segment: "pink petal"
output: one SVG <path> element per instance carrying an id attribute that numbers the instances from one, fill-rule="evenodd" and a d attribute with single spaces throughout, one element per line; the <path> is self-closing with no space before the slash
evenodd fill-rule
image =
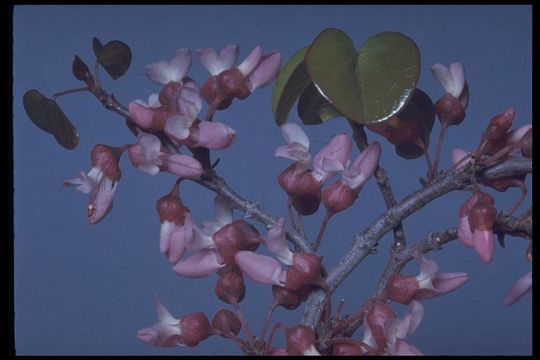
<path id="1" fill-rule="evenodd" d="M 160 61 L 150 64 L 145 67 L 145 74 L 150 80 L 163 85 L 167 85 L 170 81 L 180 82 L 185 76 L 191 65 L 191 51 L 185 47 L 177 50 L 170 62 L 164 61 Z"/>
<path id="2" fill-rule="evenodd" d="M 248 76 L 257 66 L 260 62 L 262 57 L 262 48 L 258 45 L 238 67 L 237 66 L 238 69 L 244 77 Z"/>
<path id="3" fill-rule="evenodd" d="M 292 265 L 293 259 L 292 260 L 293 254 L 287 246 L 286 242 L 287 242 L 285 234 L 284 225 L 284 218 L 279 218 L 272 228 L 268 232 L 265 243 L 268 250 L 277 256 L 280 261 L 287 265 Z"/>
<path id="4" fill-rule="evenodd" d="M 434 278 L 432 285 L 435 291 L 440 295 L 446 294 L 453 291 L 458 288 L 462 286 L 468 279 L 468 274 L 463 272 L 459 273 L 437 273 Z M 420 301 L 422 299 L 416 298 Z"/>
<path id="5" fill-rule="evenodd" d="M 180 226 L 171 235 L 169 245 L 166 252 L 167 259 L 171 264 L 175 264 L 181 259 L 184 254 L 186 250 L 186 240 L 192 236 L 193 229 L 189 229 L 184 226 Z"/>
<path id="6" fill-rule="evenodd" d="M 319 182 L 323 182 L 337 173 L 334 171 L 325 171 L 323 167 L 323 162 L 325 159 L 339 161 L 345 169 L 348 159 L 349 161 L 352 145 L 351 138 L 346 134 L 340 134 L 333 137 L 330 142 L 317 153 L 313 160 L 313 167 Z"/>
<path id="7" fill-rule="evenodd" d="M 170 245 L 171 236 L 176 229 L 177 227 L 174 222 L 169 221 L 165 221 L 161 224 L 160 229 L 160 251 L 163 255 L 167 251 Z"/>
<path id="8" fill-rule="evenodd" d="M 183 230 L 186 236 L 184 240 L 187 249 L 192 252 L 196 252 L 205 249 L 211 249 L 216 247 L 211 237 L 204 234 L 194 221 L 191 218 L 191 214 L 187 213 L 184 220 Z"/>
<path id="9" fill-rule="evenodd" d="M 233 142 L 235 138 L 236 133 L 234 129 L 225 124 L 216 122 L 204 121 L 199 124 L 197 135 L 196 146 L 205 147 L 211 149 L 223 149 L 229 147 Z"/>
<path id="10" fill-rule="evenodd" d="M 179 275 L 188 278 L 200 278 L 207 277 L 226 265 L 220 263 L 216 252 L 212 250 L 205 250 L 207 249 L 195 252 L 190 256 L 184 260 L 180 261 L 173 267 L 173 271 Z"/>
<path id="11" fill-rule="evenodd" d="M 113 197 L 117 187 L 118 182 L 106 177 L 104 177 L 97 188 L 94 188 L 90 193 L 87 211 L 87 220 L 88 224 L 96 224 L 102 220 L 108 213 L 111 209 L 113 204 Z"/>
<path id="12" fill-rule="evenodd" d="M 81 171 L 80 173 L 80 177 L 76 178 L 70 179 L 63 181 L 62 185 L 66 187 L 76 187 L 76 190 L 82 193 L 87 194 L 91 192 L 97 185 L 97 184 L 93 178 L 88 176 L 85 172 Z"/>
<path id="13" fill-rule="evenodd" d="M 130 115 L 131 120 L 137 125 L 143 128 L 151 128 L 153 125 L 154 112 L 152 108 L 146 107 L 136 102 L 129 102 L 128 108 Z"/>
<path id="14" fill-rule="evenodd" d="M 454 86 L 454 81 L 451 73 L 449 69 L 443 64 L 438 63 L 431 66 L 431 70 L 433 74 L 437 80 L 443 87 L 447 93 L 452 93 Z"/>
<path id="15" fill-rule="evenodd" d="M 311 156 L 305 147 L 298 143 L 294 142 L 290 144 L 277 147 L 274 153 L 275 156 L 285 158 L 306 164 L 307 165 L 309 164 Z"/>
<path id="16" fill-rule="evenodd" d="M 504 305 L 511 305 L 520 299 L 524 295 L 530 291 L 532 286 L 532 272 L 529 272 L 519 279 L 509 291 L 506 295 L 504 299 Z"/>
<path id="17" fill-rule="evenodd" d="M 465 73 L 463 65 L 461 62 L 457 62 L 450 64 L 449 70 L 452 76 L 453 82 L 453 90 L 450 92 L 454 97 L 459 98 L 462 92 L 465 85 Z"/>
<path id="18" fill-rule="evenodd" d="M 271 83 L 276 77 L 279 71 L 281 64 L 282 59 L 281 54 L 277 52 L 274 52 L 264 56 L 258 66 L 249 74 L 248 78 L 248 82 L 249 88 L 252 93 L 256 88 L 261 88 Z"/>
<path id="19" fill-rule="evenodd" d="M 218 75 L 223 71 L 231 68 L 237 60 L 239 51 L 239 45 L 228 45 L 223 49 L 222 49 L 219 56 L 214 49 L 209 48 L 197 49 L 196 52 L 199 57 L 201 62 L 207 69 L 211 75 Z"/>
<path id="20" fill-rule="evenodd" d="M 310 142 L 308 137 L 299 125 L 292 123 L 286 123 L 280 126 L 281 133 L 286 143 L 290 145 L 290 144 L 297 143 L 303 146 L 307 151 L 310 145 Z"/>
<path id="21" fill-rule="evenodd" d="M 190 156 L 179 154 L 175 154 L 162 157 L 165 169 L 165 170 L 179 176 L 191 179 L 198 179 L 203 172 L 201 164 L 197 160 Z"/>
<path id="22" fill-rule="evenodd" d="M 179 323 L 179 319 L 174 318 L 170 313 L 166 307 L 161 303 L 158 296 L 154 294 L 154 302 L 159 321 L 164 324 L 169 325 L 176 325 Z"/>
<path id="23" fill-rule="evenodd" d="M 468 247 L 473 247 L 474 243 L 470 226 L 468 218 L 468 215 L 463 217 L 459 219 L 458 233 L 458 237 L 459 239 L 462 244 Z"/>
<path id="24" fill-rule="evenodd" d="M 180 90 L 177 97 L 177 105 L 179 109 L 181 115 L 183 115 L 190 119 L 195 120 L 198 116 L 201 110 L 202 104 L 201 98 L 198 91 L 187 86 L 183 86 Z"/>
<path id="25" fill-rule="evenodd" d="M 177 345 L 182 340 L 179 334 L 181 329 L 170 326 L 163 325 L 163 324 L 158 322 L 150 327 L 139 330 L 137 334 L 138 339 L 146 343 L 153 345 L 157 347 L 172 347 Z"/>
<path id="26" fill-rule="evenodd" d="M 480 257 L 482 261 L 486 263 L 490 263 L 492 259 L 494 254 L 495 247 L 492 230 L 482 230 L 476 229 L 473 233 L 473 238 L 474 248 L 477 253 Z"/>
<path id="27" fill-rule="evenodd" d="M 190 129 L 193 123 L 193 119 L 186 116 L 178 115 L 169 118 L 166 120 L 164 128 L 165 133 L 172 139 L 178 141 L 184 140 L 188 138 L 190 134 Z"/>
<path id="28" fill-rule="evenodd" d="M 507 146 L 509 144 L 515 144 L 519 142 L 523 137 L 528 130 L 532 128 L 532 124 L 528 124 L 515 129 L 511 130 L 508 135 L 506 142 Z"/>
<path id="29" fill-rule="evenodd" d="M 343 179 L 349 186 L 353 190 L 357 191 L 363 187 L 363 186 L 369 179 L 377 169 L 381 153 L 381 147 L 378 142 L 374 142 L 366 148 L 348 168 L 343 175 Z"/>
<path id="30" fill-rule="evenodd" d="M 236 263 L 242 272 L 252 280 L 260 284 L 284 286 L 284 276 L 287 272 L 283 272 L 280 263 L 273 258 L 264 255 L 260 255 L 250 251 L 240 251 L 235 254 L 235 259 Z"/>

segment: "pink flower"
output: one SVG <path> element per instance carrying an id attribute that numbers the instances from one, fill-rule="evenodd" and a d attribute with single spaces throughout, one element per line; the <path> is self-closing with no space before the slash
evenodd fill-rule
<path id="1" fill-rule="evenodd" d="M 466 156 L 470 154 L 470 152 L 457 148 L 456 148 L 452 150 L 452 164 L 455 165 L 460 161 Z M 468 164 L 472 162 L 472 158 L 468 158 L 468 159 L 463 161 L 457 165 L 456 169 L 460 169 L 464 167 Z"/>
<path id="2" fill-rule="evenodd" d="M 313 176 L 321 183 L 325 181 L 336 174 L 344 171 L 349 160 L 352 147 L 352 142 L 350 136 L 344 133 L 334 136 L 329 143 L 320 150 L 315 156 L 313 160 Z"/>
<path id="3" fill-rule="evenodd" d="M 209 276 L 225 266 L 216 251 L 208 249 L 204 249 L 195 252 L 190 256 L 185 259 L 178 262 L 172 268 L 174 272 L 183 277 L 190 278 L 201 278 Z"/>
<path id="4" fill-rule="evenodd" d="M 192 347 L 197 345 L 197 344 L 211 335 L 211 327 L 209 321 L 203 313 L 193 313 L 182 316 L 182 318 L 177 319 L 172 316 L 165 306 L 160 303 L 159 298 L 155 295 L 155 303 L 159 321 L 155 323 L 150 327 L 139 330 L 136 336 L 142 341 L 158 347 L 188 346 Z"/>
<path id="5" fill-rule="evenodd" d="M 191 66 L 191 50 L 184 48 L 176 50 L 175 54 L 169 62 L 165 61 L 160 61 L 150 64 L 145 67 L 145 74 L 148 78 L 150 80 L 163 85 L 166 85 L 170 82 L 181 82 Z"/>
<path id="6" fill-rule="evenodd" d="M 511 305 L 515 303 L 527 293 L 531 290 L 532 284 L 532 271 L 526 274 L 515 283 L 513 287 L 509 290 L 504 299 L 505 305 Z"/>
<path id="7" fill-rule="evenodd" d="M 182 177 L 192 179 L 199 179 L 203 172 L 202 165 L 193 157 L 181 154 L 175 154 L 162 157 L 163 163 L 163 170 Z"/>
<path id="8" fill-rule="evenodd" d="M 160 170 L 160 168 L 163 164 L 161 157 L 167 154 L 161 151 L 161 141 L 154 135 L 147 133 L 142 133 L 138 135 L 138 144 L 130 145 L 128 149 L 128 155 L 133 165 L 142 171 L 151 175 L 156 175 Z"/>
<path id="9" fill-rule="evenodd" d="M 238 67 L 238 69 L 247 79 L 248 87 L 251 92 L 258 88 L 262 88 L 272 82 L 276 77 L 281 65 L 281 55 L 277 51 L 263 56 L 262 50 L 258 45 Z"/>
<path id="10" fill-rule="evenodd" d="M 347 184 L 350 188 L 356 192 L 360 191 L 363 186 L 376 170 L 379 162 L 381 151 L 381 145 L 377 142 L 373 142 L 360 154 L 352 164 L 348 165 L 342 176 L 343 182 Z"/>
<path id="11" fill-rule="evenodd" d="M 439 63 L 432 65 L 431 70 L 434 76 L 443 87 L 447 93 L 459 100 L 464 110 L 467 106 L 469 96 L 465 78 L 465 73 L 463 64 L 460 62 L 451 63 L 449 68 Z"/>
<path id="12" fill-rule="evenodd" d="M 240 251 L 235 254 L 235 261 L 242 272 L 244 274 L 252 280 L 260 284 L 284 286 L 286 279 L 286 272 L 282 270 L 281 264 L 278 261 L 271 257 L 264 255 L 257 254 L 251 251 Z"/>
<path id="13" fill-rule="evenodd" d="M 193 147 L 203 147 L 216 150 L 229 147 L 234 141 L 236 134 L 235 130 L 223 123 L 206 121 L 201 121 L 197 127 L 193 128 L 190 134 L 190 138 L 194 143 Z"/>
<path id="14" fill-rule="evenodd" d="M 268 250 L 274 254 L 281 262 L 287 265 L 292 265 L 293 261 L 293 254 L 287 246 L 287 242 L 285 234 L 284 223 L 284 218 L 279 218 L 272 228 L 268 232 L 266 239 L 265 244 Z"/>
<path id="15" fill-rule="evenodd" d="M 105 145 L 99 144 L 93 147 L 91 154 L 92 169 L 87 174 L 82 171 L 80 177 L 63 181 L 63 185 L 69 187 L 76 187 L 77 191 L 89 195 L 87 210 L 87 222 L 90 224 L 95 224 L 102 220 L 108 213 L 111 209 L 113 204 L 113 198 L 121 173 L 118 165 L 120 156 L 127 147 L 116 148 Z"/>
<path id="16" fill-rule="evenodd" d="M 219 75 L 220 73 L 233 67 L 236 62 L 238 58 L 239 52 L 239 45 L 228 45 L 223 49 L 222 49 L 219 56 L 214 49 L 210 48 L 204 48 L 195 50 L 201 62 L 212 75 Z"/>
<path id="17" fill-rule="evenodd" d="M 310 142 L 309 139 L 301 127 L 293 123 L 284 123 L 280 128 L 283 137 L 287 145 L 277 147 L 275 151 L 275 156 L 290 159 L 296 162 L 299 167 L 305 170 L 309 168 L 311 159 L 309 151 Z"/>

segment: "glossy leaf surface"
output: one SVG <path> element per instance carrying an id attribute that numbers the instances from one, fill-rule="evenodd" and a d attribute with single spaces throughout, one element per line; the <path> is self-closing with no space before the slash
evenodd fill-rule
<path id="1" fill-rule="evenodd" d="M 31 89 L 26 92 L 23 97 L 23 104 L 28 117 L 29 117 L 34 124 L 44 131 L 52 134 L 52 125 L 46 113 L 45 108 L 43 104 L 50 99 L 47 98 L 37 90 Z"/>
<path id="2" fill-rule="evenodd" d="M 281 70 L 276 79 L 272 94 L 272 110 L 276 123 L 279 126 L 285 123 L 291 108 L 300 95 L 311 81 L 305 67 L 304 58 L 308 47 L 301 49 L 291 56 L 291 57 Z"/>
<path id="3" fill-rule="evenodd" d="M 305 60 L 307 70 L 313 82 L 317 87 L 321 93 L 340 113 L 353 120 L 360 123 L 365 123 L 365 118 L 362 110 L 363 104 L 361 90 L 356 79 L 356 74 L 355 70 L 357 55 L 355 47 L 351 39 L 343 32 L 334 28 L 329 28 L 320 33 L 308 49 Z"/>
<path id="4" fill-rule="evenodd" d="M 420 58 L 419 51 L 414 41 L 408 37 L 398 32 L 382 32 L 369 38 L 359 50 L 356 71 L 357 79 L 362 93 L 364 122 L 369 123 L 387 120 L 398 113 L 406 105 L 413 93 L 419 78 L 420 70 Z"/>

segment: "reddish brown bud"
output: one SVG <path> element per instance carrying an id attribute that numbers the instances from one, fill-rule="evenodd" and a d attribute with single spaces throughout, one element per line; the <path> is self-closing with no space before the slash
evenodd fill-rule
<path id="1" fill-rule="evenodd" d="M 236 335 L 238 334 L 241 328 L 241 323 L 237 316 L 232 312 L 226 309 L 221 309 L 216 312 L 212 321 L 212 325 L 214 328 L 224 332 L 225 333 L 232 333 Z"/>
<path id="2" fill-rule="evenodd" d="M 441 122 L 442 123 L 447 125 L 445 126 L 458 125 L 464 120 L 465 116 L 465 111 L 459 99 L 448 93 L 441 97 L 435 104 L 435 110 Z"/>
<path id="3" fill-rule="evenodd" d="M 213 235 L 213 239 L 218 251 L 223 258 L 226 259 L 233 257 L 239 250 L 254 250 L 258 247 L 259 241 L 258 233 L 255 228 L 248 224 L 244 220 L 236 220 L 224 226 Z"/>
<path id="4" fill-rule="evenodd" d="M 298 325 L 292 328 L 291 328 L 286 331 L 286 347 L 288 355 L 302 355 L 313 354 L 314 349 L 316 352 L 315 343 L 316 341 L 315 334 L 312 329 L 306 326 L 302 325 Z"/>
<path id="5" fill-rule="evenodd" d="M 268 353 L 269 356 L 288 356 L 287 350 L 283 348 L 272 348 Z"/>
<path id="6" fill-rule="evenodd" d="M 245 295 L 246 289 L 244 283 L 243 276 L 235 271 L 230 271 L 226 273 L 221 275 L 218 280 L 215 287 L 215 292 L 218 298 L 226 303 L 230 304 L 235 303 L 240 303 L 243 299 Z"/>
<path id="7" fill-rule="evenodd" d="M 485 230 L 492 230 L 495 220 L 497 212 L 495 208 L 489 202 L 479 199 L 472 207 L 469 216 L 469 222 L 471 231 L 477 230 L 476 229 L 484 231 Z"/>
<path id="8" fill-rule="evenodd" d="M 481 181 L 483 184 L 492 188 L 500 192 L 505 192 L 508 188 L 513 187 L 522 187 L 525 179 L 526 178 L 526 174 L 521 175 L 514 177 L 509 177 L 499 178 L 488 180 Z"/>
<path id="9" fill-rule="evenodd" d="M 189 209 L 184 206 L 179 196 L 179 187 L 177 183 L 175 185 L 169 194 L 166 195 L 157 200 L 156 207 L 159 217 L 161 223 L 164 223 L 165 221 L 174 222 L 178 225 L 183 225 L 184 223 L 186 214 L 189 212 Z"/>
<path id="10" fill-rule="evenodd" d="M 419 288 L 419 284 L 416 278 L 412 276 L 405 275 L 398 273 L 394 273 L 390 278 L 385 290 L 387 295 L 390 300 L 406 305 L 410 303 L 414 298 Z"/>
<path id="11" fill-rule="evenodd" d="M 160 104 L 165 105 L 169 105 L 171 101 L 171 100 L 175 101 L 177 93 L 182 86 L 179 82 L 170 81 L 168 84 L 163 87 L 159 94 L 159 100 Z"/>
<path id="12" fill-rule="evenodd" d="M 217 75 L 220 91 L 224 99 L 231 99 L 235 97 L 240 99 L 244 99 L 250 95 L 250 91 L 245 78 L 242 74 L 237 68 L 233 68 L 224 71 Z"/>
<path id="13" fill-rule="evenodd" d="M 322 280 L 321 275 L 321 259 L 317 255 L 300 252 L 298 252 L 293 255 L 293 264 L 288 268 L 285 284 L 285 288 L 295 291 L 298 290 L 307 285 L 316 285 L 320 284 Z"/>
<path id="14" fill-rule="evenodd" d="M 383 349 L 386 345 L 386 340 L 384 324 L 388 319 L 391 319 L 396 317 L 395 313 L 389 305 L 382 303 L 375 303 L 372 308 L 368 312 L 366 317 L 366 321 L 379 348 Z"/>
<path id="15" fill-rule="evenodd" d="M 299 212 L 303 215 L 310 215 L 316 212 L 319 207 L 321 199 L 321 191 L 322 183 L 320 183 L 312 176 L 310 171 L 299 168 L 295 162 L 287 168 L 279 175 L 277 180 L 280 185 L 292 199 L 292 204 L 298 212 Z"/>
<path id="16" fill-rule="evenodd" d="M 272 291 L 274 298 L 279 306 L 281 306 L 288 310 L 293 310 L 297 308 L 300 304 L 306 300 L 309 294 L 310 290 L 310 286 L 305 286 L 296 291 L 290 290 L 276 285 L 272 285 Z"/>
<path id="17" fill-rule="evenodd" d="M 514 108 L 510 108 L 505 111 L 496 115 L 496 116 L 492 118 L 485 131 L 482 136 L 483 140 L 492 141 L 502 139 L 506 140 L 506 136 L 508 131 L 511 127 L 514 116 Z"/>
<path id="18" fill-rule="evenodd" d="M 333 184 L 322 191 L 322 200 L 325 207 L 329 213 L 333 214 L 341 211 L 351 206 L 359 195 L 346 184 L 341 181 L 338 181 Z"/>
<path id="19" fill-rule="evenodd" d="M 180 320 L 181 335 L 182 343 L 188 346 L 193 347 L 200 343 L 211 335 L 211 327 L 209 322 L 205 314 L 201 312 L 194 313 L 183 316 Z"/>
<path id="20" fill-rule="evenodd" d="M 119 180 L 121 176 L 121 172 L 119 168 L 119 162 L 120 156 L 125 148 L 119 148 L 113 147 L 106 145 L 101 144 L 97 144 L 92 148 L 91 155 L 91 163 L 93 167 L 99 167 L 102 171 L 106 177 L 110 178 L 115 181 Z"/>

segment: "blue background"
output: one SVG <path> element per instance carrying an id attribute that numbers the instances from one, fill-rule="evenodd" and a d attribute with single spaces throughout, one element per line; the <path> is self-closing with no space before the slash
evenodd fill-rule
<path id="1" fill-rule="evenodd" d="M 429 71 L 430 64 L 463 61 L 471 93 L 466 121 L 459 127 L 448 130 L 442 165 L 448 167 L 451 148 L 474 149 L 489 119 L 512 105 L 516 111 L 514 127 L 530 123 L 532 114 L 531 6 L 54 6 L 16 6 L 14 12 L 14 83 L 15 269 L 15 337 L 17 354 L 240 354 L 236 345 L 214 336 L 195 348 L 158 349 L 137 340 L 136 331 L 157 321 L 152 299 L 155 291 L 174 316 L 204 310 L 210 319 L 218 308 L 227 307 L 212 294 L 216 276 L 201 280 L 183 279 L 174 274 L 165 258 L 159 252 L 159 225 L 154 202 L 169 191 L 175 178 L 168 173 L 153 177 L 134 169 L 125 157 L 121 161 L 122 177 L 115 197 L 113 211 L 97 226 L 85 224 L 86 196 L 61 187 L 61 182 L 90 169 L 90 148 L 97 143 L 116 145 L 135 142 L 122 118 L 106 110 L 89 94 L 82 93 L 60 98 L 59 103 L 78 128 L 81 143 L 74 151 L 67 151 L 29 121 L 21 104 L 24 92 L 33 87 L 48 95 L 81 85 L 71 75 L 71 60 L 76 53 L 89 64 L 93 63 L 91 40 L 96 35 L 103 43 L 117 38 L 129 44 L 134 55 L 130 71 L 115 83 L 102 71 L 103 86 L 125 104 L 134 99 L 146 99 L 150 93 L 159 91 L 159 86 L 147 80 L 142 71 L 147 63 L 169 58 L 177 48 L 221 47 L 231 43 L 240 44 L 240 61 L 258 44 L 266 51 L 279 50 L 286 61 L 298 48 L 308 45 L 326 27 L 338 27 L 350 35 L 359 48 L 366 38 L 380 31 L 399 31 L 416 40 L 422 59 L 419 86 L 435 100 L 444 93 Z M 492 264 L 482 264 L 474 252 L 455 241 L 427 257 L 435 259 L 443 272 L 467 271 L 471 278 L 461 289 L 447 296 L 423 302 L 426 309 L 424 320 L 409 340 L 426 354 L 531 354 L 531 295 L 510 307 L 503 306 L 502 298 L 515 281 L 531 269 L 524 259 L 528 241 L 508 237 L 506 250 L 498 246 Z M 274 179 L 290 162 L 272 156 L 275 147 L 284 143 L 270 111 L 271 85 L 215 115 L 216 120 L 225 122 L 237 130 L 237 139 L 231 148 L 213 155 L 222 159 L 217 171 L 244 197 L 257 202 L 273 216 L 286 216 L 285 196 Z M 372 179 L 363 191 L 352 209 L 333 218 L 321 248 L 326 266 L 331 268 L 351 244 L 352 238 L 384 210 L 381 196 Z M 457 211 L 469 194 L 460 191 L 433 202 L 403 222 L 409 244 L 415 242 L 431 231 L 440 231 L 457 224 Z M 348 313 L 368 297 L 382 272 L 392 238 L 391 233 L 382 239 L 377 253 L 362 263 L 336 293 L 334 299 L 344 298 Z M 426 173 L 423 158 L 404 162 L 384 140 L 381 164 L 387 169 L 398 201 L 420 187 L 418 178 Z M 271 302 L 270 289 L 247 280 L 248 293 L 242 305 L 251 327 L 257 329 Z M 197 221 L 213 218 L 213 193 L 187 181 L 181 188 L 182 197 Z M 306 128 L 314 155 L 334 134 L 349 130 L 343 118 L 315 128 Z M 498 209 L 508 209 L 520 192 L 514 188 L 503 194 L 493 192 Z M 190 74 L 200 85 L 209 76 L 195 56 Z M 279 309 L 274 319 L 293 324 L 300 320 L 302 311 L 290 312 Z M 315 237 L 322 213 L 305 220 L 308 235 Z M 404 273 L 417 274 L 417 264 L 409 264 Z M 517 212 L 521 213 L 530 203 L 530 196 Z M 378 135 L 369 133 L 370 139 L 382 141 Z M 299 121 L 294 110 L 290 121 Z M 279 345 L 283 340 L 281 333 L 276 339 Z M 405 309 L 394 306 L 401 315 Z"/>

